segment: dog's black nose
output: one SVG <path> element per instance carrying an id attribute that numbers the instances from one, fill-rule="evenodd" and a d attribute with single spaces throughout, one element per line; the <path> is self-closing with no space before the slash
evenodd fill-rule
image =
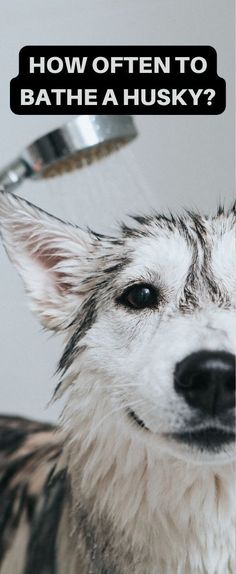
<path id="1" fill-rule="evenodd" d="M 235 406 L 235 356 L 230 353 L 222 351 L 212 351 L 202 350 L 188 356 L 176 366 L 174 377 L 175 388 L 176 392 L 182 394 L 187 403 L 191 406 L 210 416 L 216 416 L 224 413 Z"/>

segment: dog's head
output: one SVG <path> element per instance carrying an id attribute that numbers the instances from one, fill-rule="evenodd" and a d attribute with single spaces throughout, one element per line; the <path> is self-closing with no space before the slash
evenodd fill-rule
<path id="1" fill-rule="evenodd" d="M 83 369 L 87 373 L 90 391 L 98 384 L 111 400 L 115 414 L 130 433 L 139 433 L 139 440 L 155 441 L 159 447 L 181 457 L 192 459 L 228 461 L 233 457 L 234 433 L 236 318 L 235 209 L 226 214 L 221 208 L 215 217 L 210 218 L 191 213 L 184 214 L 182 218 L 159 216 L 133 218 L 132 227 L 123 226 L 119 237 L 106 237 L 85 231 L 57 219 L 13 195 L 0 192 L 0 229 L 5 248 L 23 279 L 35 310 L 47 328 L 66 332 L 67 344 L 59 365 L 62 372 L 69 374 L 68 380 L 74 380 Z"/>

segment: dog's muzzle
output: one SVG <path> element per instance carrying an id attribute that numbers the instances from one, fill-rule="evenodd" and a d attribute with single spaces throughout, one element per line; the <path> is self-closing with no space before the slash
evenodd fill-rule
<path id="1" fill-rule="evenodd" d="M 218 449 L 227 443 L 232 442 L 235 438 L 235 423 L 233 414 L 235 406 L 235 362 L 236 358 L 233 354 L 223 351 L 214 351 L 202 350 L 188 356 L 177 364 L 174 375 L 174 384 L 176 392 L 183 397 L 185 401 L 192 409 L 200 423 L 205 423 L 203 428 L 201 424 L 188 431 L 177 434 L 176 438 L 187 443 L 209 449 Z"/>

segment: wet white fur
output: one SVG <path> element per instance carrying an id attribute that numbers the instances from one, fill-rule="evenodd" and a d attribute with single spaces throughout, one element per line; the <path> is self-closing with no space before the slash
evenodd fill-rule
<path id="1" fill-rule="evenodd" d="M 200 308 L 191 313 L 182 314 L 177 306 L 191 262 L 192 250 L 177 229 L 171 233 L 166 229 L 160 229 L 150 236 L 126 239 L 126 250 L 132 260 L 117 276 L 115 288 L 120 294 L 131 281 L 141 280 L 165 288 L 166 300 L 158 311 L 146 311 L 139 314 L 131 313 L 115 304 L 111 293 L 99 305 L 97 318 L 80 343 L 87 348 L 76 358 L 66 374 L 62 390 L 68 388 L 67 402 L 61 422 L 68 437 L 65 452 L 71 474 L 75 507 L 82 493 L 84 500 L 96 495 L 95 513 L 106 512 L 118 533 L 124 530 L 127 541 L 142 558 L 134 574 L 233 574 L 235 551 L 235 454 L 233 446 L 218 454 L 202 453 L 163 437 L 163 433 L 181 430 L 191 416 L 191 410 L 175 392 L 173 386 L 173 374 L 176 363 L 189 354 L 202 349 L 223 350 L 236 354 L 236 314 L 235 231 L 232 227 L 232 216 L 223 216 L 205 222 L 213 248 L 211 266 L 219 285 L 226 288 L 230 297 L 230 308 L 221 308 L 211 301 L 203 284 L 199 286 Z M 85 285 L 93 287 L 101 255 L 108 254 L 112 262 L 118 261 L 124 249 L 105 240 L 97 245 L 91 235 L 56 220 L 8 194 L 0 194 L 0 229 L 7 252 L 23 278 L 34 308 L 48 328 L 65 329 L 66 340 L 71 334 L 69 324 L 87 295 L 82 279 L 92 277 Z M 152 432 L 139 428 L 126 414 L 126 406 L 134 410 Z M 203 257 L 199 246 L 199 261 Z M 82 478 L 77 482 L 82 467 Z M 38 257 L 43 251 L 45 259 Z M 54 259 L 55 254 L 59 255 L 59 261 Z"/>

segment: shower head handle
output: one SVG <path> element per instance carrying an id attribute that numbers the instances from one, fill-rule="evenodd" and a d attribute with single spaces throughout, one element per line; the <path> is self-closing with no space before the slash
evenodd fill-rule
<path id="1" fill-rule="evenodd" d="M 0 171 L 0 187 L 6 191 L 13 191 L 17 187 L 30 175 L 28 165 L 20 157 L 13 161 Z"/>

